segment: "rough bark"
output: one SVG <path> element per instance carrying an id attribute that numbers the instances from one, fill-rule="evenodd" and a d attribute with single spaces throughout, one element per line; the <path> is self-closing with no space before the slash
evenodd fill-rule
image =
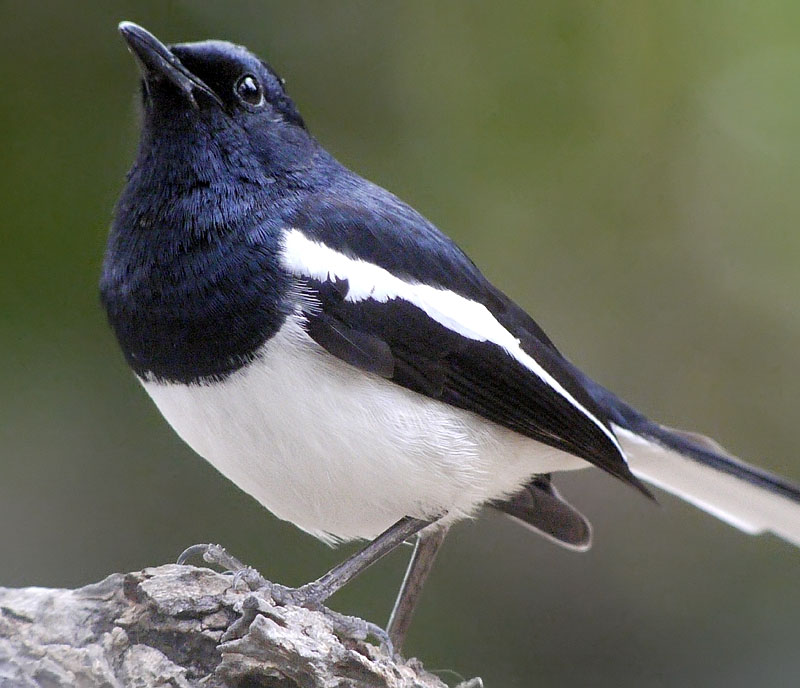
<path id="1" fill-rule="evenodd" d="M 232 578 L 207 569 L 189 566 L 167 565 L 127 574 L 113 574 L 102 581 L 76 590 L 35 588 L 0 589 L 0 687 L 106 687 L 241 688 L 259 686 L 287 688 L 446 688 L 439 678 L 424 671 L 419 661 L 390 656 L 385 650 L 341 632 L 343 618 L 299 607 L 276 605 L 269 596 L 232 583 Z M 461 686 L 480 686 L 479 680 Z"/>

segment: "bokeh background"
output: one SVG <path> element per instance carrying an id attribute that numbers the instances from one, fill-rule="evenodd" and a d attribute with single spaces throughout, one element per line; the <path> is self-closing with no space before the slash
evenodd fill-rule
<path id="1" fill-rule="evenodd" d="M 709 433 L 739 455 L 800 481 L 800 231 L 800 5 L 795 2 L 455 2 L 117 2 L 1 2 L 0 7 L 0 527 L 0 585 L 79 586 L 107 575 L 169 561 L 194 541 L 219 541 L 274 580 L 299 585 L 344 556 L 277 520 L 198 458 L 174 435 L 126 368 L 98 305 L 96 284 L 109 219 L 137 142 L 136 69 L 114 27 L 122 18 L 140 22 L 168 42 L 222 37 L 250 46 L 281 71 L 313 132 L 344 162 L 412 203 L 460 243 L 494 281 L 532 312 L 568 356 L 628 400 L 663 422 Z M 407 646 L 448 681 L 481 674 L 489 686 L 787 686 L 800 676 L 800 552 L 772 536 L 751 538 L 663 494 L 660 509 L 598 471 L 561 478 L 562 491 L 594 520 L 595 547 L 583 556 L 562 551 L 493 514 L 455 528 L 441 553 Z M 397 552 L 335 598 L 334 607 L 384 623 L 408 554 Z"/>

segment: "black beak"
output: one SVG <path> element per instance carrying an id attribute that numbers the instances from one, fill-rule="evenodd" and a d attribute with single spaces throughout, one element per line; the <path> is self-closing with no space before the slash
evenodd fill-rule
<path id="1" fill-rule="evenodd" d="M 148 88 L 155 81 L 162 79 L 167 80 L 179 89 L 195 108 L 199 107 L 195 97 L 195 92 L 201 92 L 212 99 L 221 106 L 223 105 L 217 95 L 201 80 L 184 67 L 175 55 L 151 33 L 134 23 L 123 20 L 118 28 L 138 64 Z"/>

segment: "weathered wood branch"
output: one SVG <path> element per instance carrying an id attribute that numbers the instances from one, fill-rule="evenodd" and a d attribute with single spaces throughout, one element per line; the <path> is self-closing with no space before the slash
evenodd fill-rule
<path id="1" fill-rule="evenodd" d="M 283 688 L 446 688 L 439 678 L 424 671 L 420 662 L 390 656 L 386 651 L 362 640 L 343 636 L 340 623 L 325 613 L 292 606 L 279 607 L 269 597 L 232 584 L 232 578 L 207 569 L 189 566 L 167 565 L 127 574 L 113 574 L 102 581 L 76 590 L 36 588 L 0 589 L 0 686 L 13 688 L 93 686 L 114 688 L 170 686 L 176 688 L 240 688 L 258 686 Z M 479 680 L 461 686 L 480 686 Z"/>

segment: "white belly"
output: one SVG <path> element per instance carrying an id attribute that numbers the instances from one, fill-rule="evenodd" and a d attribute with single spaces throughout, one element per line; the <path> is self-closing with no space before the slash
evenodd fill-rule
<path id="1" fill-rule="evenodd" d="M 351 367 L 325 352 L 307 336 L 297 320 L 291 319 L 250 364 L 222 382 L 194 385 L 167 384 L 143 381 L 143 385 L 174 429 L 190 446 L 238 486 L 279 517 L 322 539 L 372 538 L 404 516 L 428 517 L 446 512 L 451 520 L 469 515 L 485 501 L 513 492 L 533 474 L 581 468 L 590 465 L 581 459 L 546 446 L 487 421 L 470 412 L 438 402 Z"/>

